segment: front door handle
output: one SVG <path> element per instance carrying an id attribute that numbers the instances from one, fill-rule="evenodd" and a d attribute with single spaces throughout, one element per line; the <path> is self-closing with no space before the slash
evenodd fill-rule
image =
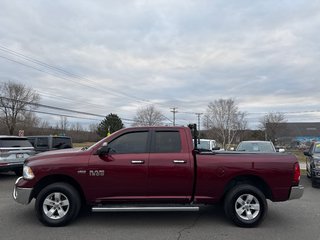
<path id="1" fill-rule="evenodd" d="M 133 160 L 132 159 L 131 164 L 144 164 L 144 160 Z"/>
<path id="2" fill-rule="evenodd" d="M 173 163 L 178 164 L 184 164 L 188 162 L 185 160 L 173 160 Z"/>

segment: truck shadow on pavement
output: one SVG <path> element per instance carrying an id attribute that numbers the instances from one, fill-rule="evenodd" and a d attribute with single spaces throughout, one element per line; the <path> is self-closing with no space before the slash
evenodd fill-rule
<path id="1" fill-rule="evenodd" d="M 131 212 L 115 212 L 95 213 L 88 211 L 82 211 L 74 224 L 84 225 L 89 222 L 96 226 L 110 226 L 137 227 L 141 226 L 146 227 L 156 227 L 154 226 L 171 227 L 177 225 L 183 225 L 192 223 L 194 225 L 200 221 L 210 222 L 210 224 L 230 225 L 230 223 L 225 216 L 222 205 L 215 205 L 213 206 L 209 206 L 201 207 L 199 212 Z"/>

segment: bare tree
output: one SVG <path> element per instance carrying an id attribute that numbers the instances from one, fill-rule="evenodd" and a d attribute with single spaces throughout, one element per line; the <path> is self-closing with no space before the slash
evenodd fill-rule
<path id="1" fill-rule="evenodd" d="M 59 120 L 58 125 L 59 129 L 64 130 L 62 131 L 66 131 L 68 128 L 69 124 L 68 120 L 66 116 L 61 116 L 60 118 L 60 122 Z"/>
<path id="2" fill-rule="evenodd" d="M 163 122 L 165 119 L 164 115 L 159 110 L 158 111 L 154 105 L 149 105 L 149 106 L 142 108 L 138 109 L 134 118 L 134 124 L 133 122 L 132 126 L 159 126 L 163 125 Z"/>
<path id="3" fill-rule="evenodd" d="M 17 127 L 18 129 L 22 129 L 26 131 L 29 131 L 34 128 L 39 126 L 41 121 L 39 117 L 37 117 L 35 113 L 31 112 L 26 112 L 21 118 L 20 116 L 18 120 Z"/>
<path id="4" fill-rule="evenodd" d="M 228 148 L 233 141 L 237 131 L 245 129 L 247 125 L 246 116 L 246 112 L 240 112 L 237 105 L 233 99 L 219 99 L 209 103 L 206 113 L 204 116 L 204 126 L 208 129 L 212 129 L 215 133 L 218 139 L 217 140 L 221 143 L 223 148 Z"/>
<path id="5" fill-rule="evenodd" d="M 36 108 L 39 101 L 41 97 L 31 88 L 29 88 L 22 84 L 11 82 L 11 81 L 0 84 L 0 107 L 2 120 L 6 126 L 10 135 L 13 135 L 17 124 L 19 120 L 24 119 L 27 112 Z"/>
<path id="6" fill-rule="evenodd" d="M 76 123 L 72 123 L 70 129 L 72 131 L 81 132 L 79 131 L 84 131 L 84 129 L 81 124 L 82 123 L 77 122 Z"/>
<path id="7" fill-rule="evenodd" d="M 94 133 L 96 133 L 98 129 L 99 124 L 95 123 L 91 123 L 93 124 L 90 124 L 88 128 L 89 128 L 89 132 Z"/>
<path id="8" fill-rule="evenodd" d="M 51 128 L 52 127 L 48 121 L 44 120 L 42 121 L 41 121 L 39 125 L 40 127 L 40 128 L 44 129 Z"/>
<path id="9" fill-rule="evenodd" d="M 270 140 L 275 143 L 277 131 L 278 132 L 282 127 L 283 129 L 283 123 L 287 121 L 284 114 L 279 112 L 273 113 L 267 113 L 267 114 L 259 120 L 260 124 L 259 128 L 263 131 L 265 132 L 265 140 Z"/>

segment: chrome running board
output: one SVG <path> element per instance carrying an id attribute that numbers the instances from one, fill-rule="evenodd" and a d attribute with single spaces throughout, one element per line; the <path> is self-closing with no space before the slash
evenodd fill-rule
<path id="1" fill-rule="evenodd" d="M 92 212 L 152 212 L 171 211 L 188 211 L 190 212 L 199 211 L 199 207 L 197 206 L 173 206 L 157 207 L 158 206 L 151 207 L 145 206 L 137 207 L 139 206 L 130 207 L 120 206 L 116 207 L 108 206 L 95 206 L 97 207 L 92 207 Z"/>

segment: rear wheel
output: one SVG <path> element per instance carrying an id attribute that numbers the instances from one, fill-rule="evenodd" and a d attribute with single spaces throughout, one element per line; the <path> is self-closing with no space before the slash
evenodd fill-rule
<path id="1" fill-rule="evenodd" d="M 79 212 L 81 206 L 81 202 L 79 194 L 75 188 L 69 184 L 65 183 L 55 183 L 45 187 L 38 195 L 36 200 L 35 207 L 38 219 L 44 224 L 48 226 L 62 226 L 67 225 L 71 221 L 75 219 Z"/>
<path id="2" fill-rule="evenodd" d="M 266 199 L 263 193 L 257 188 L 251 185 L 247 184 L 241 184 L 243 185 L 238 185 L 231 189 L 227 194 L 225 199 L 224 208 L 226 216 L 230 219 L 237 225 L 243 227 L 253 227 L 258 225 L 264 218 L 267 212 L 268 207 Z"/>

